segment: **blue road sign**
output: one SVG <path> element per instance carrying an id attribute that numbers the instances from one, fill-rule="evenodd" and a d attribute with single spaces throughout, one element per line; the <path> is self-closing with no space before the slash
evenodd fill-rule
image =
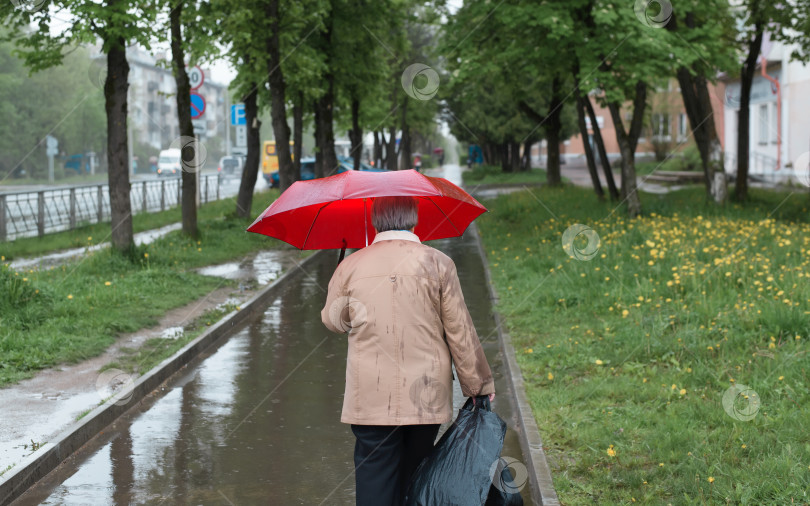
<path id="1" fill-rule="evenodd" d="M 197 119 L 201 117 L 205 111 L 206 103 L 204 97 L 195 92 L 191 92 L 190 96 L 191 100 L 191 119 Z"/>
<path id="2" fill-rule="evenodd" d="M 246 118 L 245 105 L 246 104 L 242 103 L 231 105 L 231 125 L 238 126 L 242 125 L 246 125 Z"/>

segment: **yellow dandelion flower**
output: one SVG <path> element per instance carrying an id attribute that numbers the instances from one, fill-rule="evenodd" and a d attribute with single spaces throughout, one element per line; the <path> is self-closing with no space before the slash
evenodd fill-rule
<path id="1" fill-rule="evenodd" d="M 70 300 L 71 299 L 73 299 L 73 295 L 71 294 L 70 294 L 66 297 Z"/>
<path id="2" fill-rule="evenodd" d="M 88 236 L 87 239 L 87 241 L 91 241 L 92 240 L 92 236 Z"/>
<path id="3" fill-rule="evenodd" d="M 550 371 L 547 376 L 548 380 L 553 380 L 554 378 L 553 374 Z"/>
<path id="4" fill-rule="evenodd" d="M 660 464 L 659 462 L 659 467 L 664 467 L 664 463 L 662 461 Z"/>
<path id="5" fill-rule="evenodd" d="M 532 348 L 528 348 L 526 351 L 526 353 L 533 353 L 533 349 Z"/>
<path id="6" fill-rule="evenodd" d="M 149 256 L 149 254 L 148 253 L 144 253 L 144 258 L 148 258 Z"/>
<path id="7" fill-rule="evenodd" d="M 742 444 L 741 447 L 743 449 L 747 448 L 748 447 L 744 444 Z"/>
<path id="8" fill-rule="evenodd" d="M 680 395 L 685 395 L 687 391 L 685 390 L 687 389 L 681 389 L 679 392 Z"/>
<path id="9" fill-rule="evenodd" d="M 779 376 L 778 380 L 781 381 L 784 379 L 784 376 Z"/>
<path id="10" fill-rule="evenodd" d="M 106 281 L 105 284 L 105 286 L 111 286 L 111 282 L 110 281 Z"/>
<path id="11" fill-rule="evenodd" d="M 616 453 L 614 449 L 612 448 L 608 448 L 607 451 L 607 455 L 611 457 L 615 457 L 616 455 Z"/>
<path id="12" fill-rule="evenodd" d="M 710 483 L 712 483 L 716 480 L 711 476 L 710 475 L 707 479 L 707 481 Z"/>
<path id="13" fill-rule="evenodd" d="M 603 363 L 603 361 L 599 359 L 596 359 L 595 362 L 596 365 L 602 365 Z"/>

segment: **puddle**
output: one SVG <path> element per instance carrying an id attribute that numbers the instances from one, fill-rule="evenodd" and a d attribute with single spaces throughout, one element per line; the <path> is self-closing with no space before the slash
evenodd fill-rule
<path id="1" fill-rule="evenodd" d="M 228 263 L 205 267 L 197 270 L 198 274 L 209 276 L 222 277 L 228 279 L 243 279 L 245 274 L 240 271 L 240 264 L 235 262 L 230 262 Z"/>
<path id="2" fill-rule="evenodd" d="M 181 326 L 175 326 L 164 329 L 161 333 L 159 337 L 163 339 L 177 339 L 183 336 L 184 332 L 184 328 Z"/>
<path id="3" fill-rule="evenodd" d="M 295 266 L 295 258 L 300 256 L 300 251 L 286 248 L 278 250 L 268 250 L 262 251 L 253 256 L 239 262 L 232 262 L 211 266 L 204 267 L 196 270 L 199 274 L 234 280 L 247 281 L 254 281 L 260 286 L 267 285 L 276 279 L 287 269 Z"/>

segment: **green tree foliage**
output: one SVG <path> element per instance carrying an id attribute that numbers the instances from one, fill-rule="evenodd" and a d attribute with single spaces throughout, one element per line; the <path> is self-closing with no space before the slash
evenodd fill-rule
<path id="1" fill-rule="evenodd" d="M 13 45 L 9 42 L 1 42 L 0 50 L 0 115 L 3 119 L 0 126 L 0 179 L 11 177 L 13 172 L 39 178 L 47 177 L 47 162 L 44 139 L 48 133 L 59 140 L 59 150 L 67 155 L 91 152 L 103 156 L 106 134 L 103 96 L 88 78 L 88 68 L 91 62 L 86 48 L 78 47 L 72 48 L 61 64 L 30 75 L 22 60 L 15 55 Z"/>
<path id="2" fill-rule="evenodd" d="M 107 71 L 104 86 L 105 109 L 107 120 L 107 154 L 111 215 L 111 242 L 118 251 L 133 252 L 132 212 L 131 214 L 127 130 L 127 97 L 129 66 L 126 59 L 126 46 L 136 43 L 148 48 L 154 37 L 154 23 L 159 6 L 132 0 L 107 0 L 101 3 L 90 0 L 56 0 L 52 2 L 0 2 L 0 17 L 5 21 L 27 67 L 36 72 L 61 64 L 69 48 L 81 43 L 101 43 L 102 52 L 107 55 Z M 59 13 L 68 18 L 56 18 Z"/>

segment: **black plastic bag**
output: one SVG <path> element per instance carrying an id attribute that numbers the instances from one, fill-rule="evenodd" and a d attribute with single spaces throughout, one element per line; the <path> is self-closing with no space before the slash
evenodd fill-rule
<path id="1" fill-rule="evenodd" d="M 523 499 L 519 492 L 523 485 L 516 483 L 516 478 L 509 466 L 509 462 L 502 457 L 499 460 L 493 475 L 492 482 L 486 502 L 484 506 L 523 506 Z"/>
<path id="2" fill-rule="evenodd" d="M 415 472 L 407 491 L 404 502 L 405 506 L 479 506 L 485 503 L 493 483 L 491 472 L 493 465 L 499 460 L 507 427 L 505 422 L 495 413 L 491 411 L 489 399 L 484 396 L 474 399 L 470 398 L 460 410 L 457 418 L 444 434 L 430 455 L 424 459 Z"/>

